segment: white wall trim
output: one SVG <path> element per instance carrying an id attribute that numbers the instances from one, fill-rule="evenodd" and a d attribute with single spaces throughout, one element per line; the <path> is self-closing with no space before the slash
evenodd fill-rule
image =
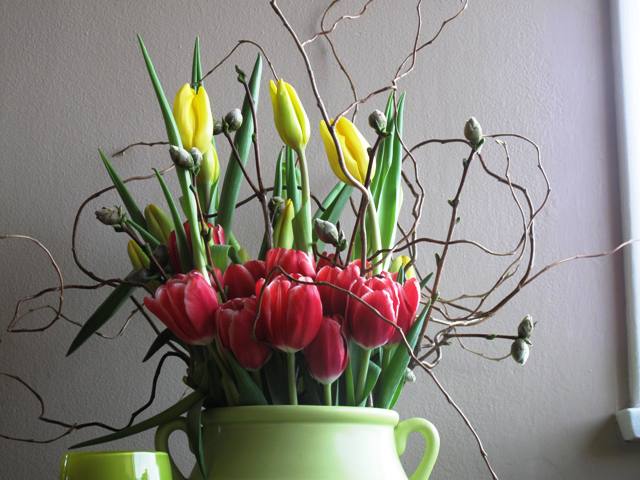
<path id="1" fill-rule="evenodd" d="M 615 76 L 618 144 L 623 238 L 640 238 L 640 29 L 640 0 L 613 0 L 611 11 Z M 628 441 L 640 441 L 640 245 L 634 244 L 624 251 L 625 287 L 627 311 L 628 372 L 630 407 L 617 412 L 616 416 L 623 438 Z"/>

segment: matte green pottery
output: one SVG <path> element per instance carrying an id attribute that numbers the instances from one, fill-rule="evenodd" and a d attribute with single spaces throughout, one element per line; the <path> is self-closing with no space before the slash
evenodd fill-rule
<path id="1" fill-rule="evenodd" d="M 172 480 L 171 467 L 169 456 L 163 452 L 69 452 L 61 459 L 60 480 Z"/>
<path id="2" fill-rule="evenodd" d="M 372 408 L 305 406 L 257 406 L 214 409 L 204 414 L 204 451 L 209 474 L 208 480 L 277 480 L 327 479 L 338 480 L 407 480 L 407 475 L 402 468 L 399 457 L 404 452 L 408 436 L 415 431 L 425 438 L 425 451 L 417 469 L 409 478 L 413 480 L 425 480 L 429 478 L 439 450 L 439 434 L 431 423 L 419 417 L 399 422 L 399 416 L 395 411 Z M 168 451 L 168 438 L 174 430 L 186 430 L 185 420 L 177 419 L 159 428 L 156 433 L 156 446 L 158 450 Z M 191 472 L 190 480 L 202 480 L 198 467 Z M 174 468 L 174 480 L 184 479 L 183 475 Z"/>

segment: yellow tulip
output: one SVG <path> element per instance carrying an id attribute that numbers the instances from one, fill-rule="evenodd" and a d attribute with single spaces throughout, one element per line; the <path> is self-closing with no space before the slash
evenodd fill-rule
<path id="1" fill-rule="evenodd" d="M 198 186 L 207 185 L 212 185 L 218 180 L 220 172 L 220 168 L 216 149 L 212 146 L 209 151 L 204 153 L 202 162 L 197 177 L 197 182 Z"/>
<path id="2" fill-rule="evenodd" d="M 400 255 L 393 260 L 389 269 L 390 273 L 398 273 L 401 268 L 405 268 L 411 261 L 411 257 L 404 255 Z M 405 269 L 405 278 L 408 279 L 415 277 L 415 271 L 412 265 L 407 269 Z"/>
<path id="3" fill-rule="evenodd" d="M 368 143 L 352 122 L 344 117 L 340 117 L 335 125 L 335 133 L 340 145 L 346 169 L 357 182 L 364 184 L 369 163 Z M 321 120 L 320 127 L 320 131 L 331 168 L 337 177 L 342 181 L 349 184 L 351 183 L 343 172 L 338 160 L 338 153 L 333 139 L 325 122 Z M 375 163 L 371 175 L 372 179 L 375 172 Z"/>
<path id="4" fill-rule="evenodd" d="M 199 87 L 197 92 L 188 84 L 184 84 L 176 95 L 173 106 L 173 114 L 176 121 L 184 149 L 189 150 L 195 147 L 204 154 L 212 147 L 213 126 L 214 123 L 209 98 L 203 86 Z"/>
<path id="5" fill-rule="evenodd" d="M 132 265 L 135 270 L 146 269 L 150 268 L 150 259 L 144 252 L 140 246 L 134 240 L 130 240 L 127 245 L 127 251 Z"/>
<path id="6" fill-rule="evenodd" d="M 270 93 L 272 102 L 275 126 L 283 142 L 288 146 L 297 152 L 303 149 L 307 145 L 310 135 L 310 130 L 309 121 L 304 109 L 295 90 L 291 85 L 280 79 L 276 84 L 272 79 L 270 82 Z"/>

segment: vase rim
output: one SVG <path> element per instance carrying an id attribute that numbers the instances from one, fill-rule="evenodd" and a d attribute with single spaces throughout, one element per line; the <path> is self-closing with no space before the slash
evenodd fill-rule
<path id="1" fill-rule="evenodd" d="M 395 426 L 399 420 L 399 414 L 393 410 L 368 407 L 325 406 L 307 405 L 260 405 L 258 406 L 245 406 L 214 408 L 204 413 L 204 423 L 296 423 L 300 422 L 311 423 L 344 423 L 390 425 Z"/>

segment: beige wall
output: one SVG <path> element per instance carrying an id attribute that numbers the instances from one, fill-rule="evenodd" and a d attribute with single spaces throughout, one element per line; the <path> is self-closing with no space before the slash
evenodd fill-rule
<path id="1" fill-rule="evenodd" d="M 201 34 L 205 68 L 217 62 L 239 38 L 258 39 L 273 56 L 282 75 L 297 85 L 315 127 L 318 119 L 299 59 L 266 1 L 213 2 L 4 0 L 0 20 L 0 232 L 29 233 L 43 240 L 57 257 L 70 283 L 83 280 L 71 261 L 69 242 L 74 209 L 86 195 L 108 184 L 95 152 L 100 145 L 110 152 L 132 141 L 162 139 L 164 129 L 135 41 L 136 31 L 143 35 L 169 92 L 189 78 L 193 35 Z M 426 137 L 459 137 L 466 117 L 476 115 L 488 131 L 518 131 L 539 141 L 555 192 L 539 224 L 539 264 L 577 252 L 605 249 L 620 240 L 608 2 L 591 0 L 471 1 L 470 9 L 420 60 L 415 73 L 400 86 L 408 92 L 406 139 L 410 145 Z M 531 286 L 483 331 L 514 331 L 519 318 L 530 312 L 539 322 L 528 366 L 484 361 L 454 346 L 447 350 L 437 375 L 475 423 L 498 473 L 505 479 L 633 479 L 640 474 L 640 447 L 621 442 L 612 414 L 626 403 L 624 307 L 621 262 L 619 258 L 574 264 L 553 272 Z M 38 387 L 46 402 L 48 415 L 73 421 L 101 420 L 122 426 L 132 409 L 145 401 L 154 365 L 139 365 L 151 337 L 147 326 L 137 319 L 117 341 L 94 340 L 70 358 L 63 357 L 76 328 L 60 323 L 43 335 L 0 334 L 0 370 L 18 373 Z M 338 35 L 339 47 L 363 93 L 388 78 L 401 54 L 410 50 L 415 20 L 413 1 L 374 2 L 363 21 L 341 26 Z M 419 373 L 419 384 L 408 386 L 398 408 L 403 416 L 425 416 L 440 427 L 442 451 L 433 479 L 476 479 L 488 477 L 473 438 L 430 380 Z M 488 244 L 505 247 L 519 219 L 512 207 L 475 174 L 463 203 L 463 228 Z M 41 254 L 25 244 L 4 242 L 1 246 L 0 318 L 6 326 L 16 298 L 55 281 Z M 464 152 L 453 147 L 437 147 L 419 155 L 428 192 L 424 231 L 441 236 L 450 198 Z M 0 441 L 1 478 L 54 478 L 59 456 L 70 443 L 101 433 L 87 430 L 52 445 L 40 446 Z M 88 213 L 81 222 L 82 258 L 104 274 L 120 275 L 127 268 L 123 240 L 96 224 Z M 60 431 L 36 422 L 37 404 L 17 386 L 0 382 L 0 428 L 3 432 L 41 437 Z M 246 49 L 212 77 L 207 86 L 219 115 L 239 104 L 242 94 L 233 72 L 234 62 L 249 70 L 255 53 Z M 324 46 L 312 49 L 322 90 L 333 113 L 348 100 L 348 90 Z M 485 285 L 489 272 L 469 250 L 462 250 L 444 279 L 443 292 L 454 294 L 463 282 Z M 169 160 L 163 148 L 138 150 L 115 162 L 122 175 L 145 173 Z M 325 2 L 281 2 L 299 31 L 310 34 Z M 316 190 L 323 194 L 333 181 L 315 132 L 310 151 Z M 156 409 L 173 402 L 180 391 L 181 367 L 176 362 L 165 371 Z M 102 295 L 69 293 L 65 309 L 70 317 L 82 322 Z M 425 32 L 432 32 L 457 2 L 424 1 Z M 531 156 L 522 148 L 514 147 L 515 170 L 521 181 L 539 187 Z M 277 146 L 266 101 L 261 112 L 264 157 L 274 158 Z M 252 210 L 240 211 L 241 237 L 257 237 L 258 228 Z M 151 449 L 151 436 L 143 435 L 108 446 L 123 449 Z M 135 187 L 137 196 L 160 201 L 158 187 L 152 183 Z M 417 463 L 418 444 L 408 454 L 407 464 Z M 381 98 L 364 109 L 361 125 L 369 110 L 384 105 Z M 498 233 L 499 219 L 506 222 L 510 236 Z M 499 150 L 493 147 L 486 152 L 497 163 Z M 361 2 L 347 2 L 353 12 Z M 114 202 L 106 197 L 98 206 Z M 117 321 L 107 330 L 116 333 Z"/>

